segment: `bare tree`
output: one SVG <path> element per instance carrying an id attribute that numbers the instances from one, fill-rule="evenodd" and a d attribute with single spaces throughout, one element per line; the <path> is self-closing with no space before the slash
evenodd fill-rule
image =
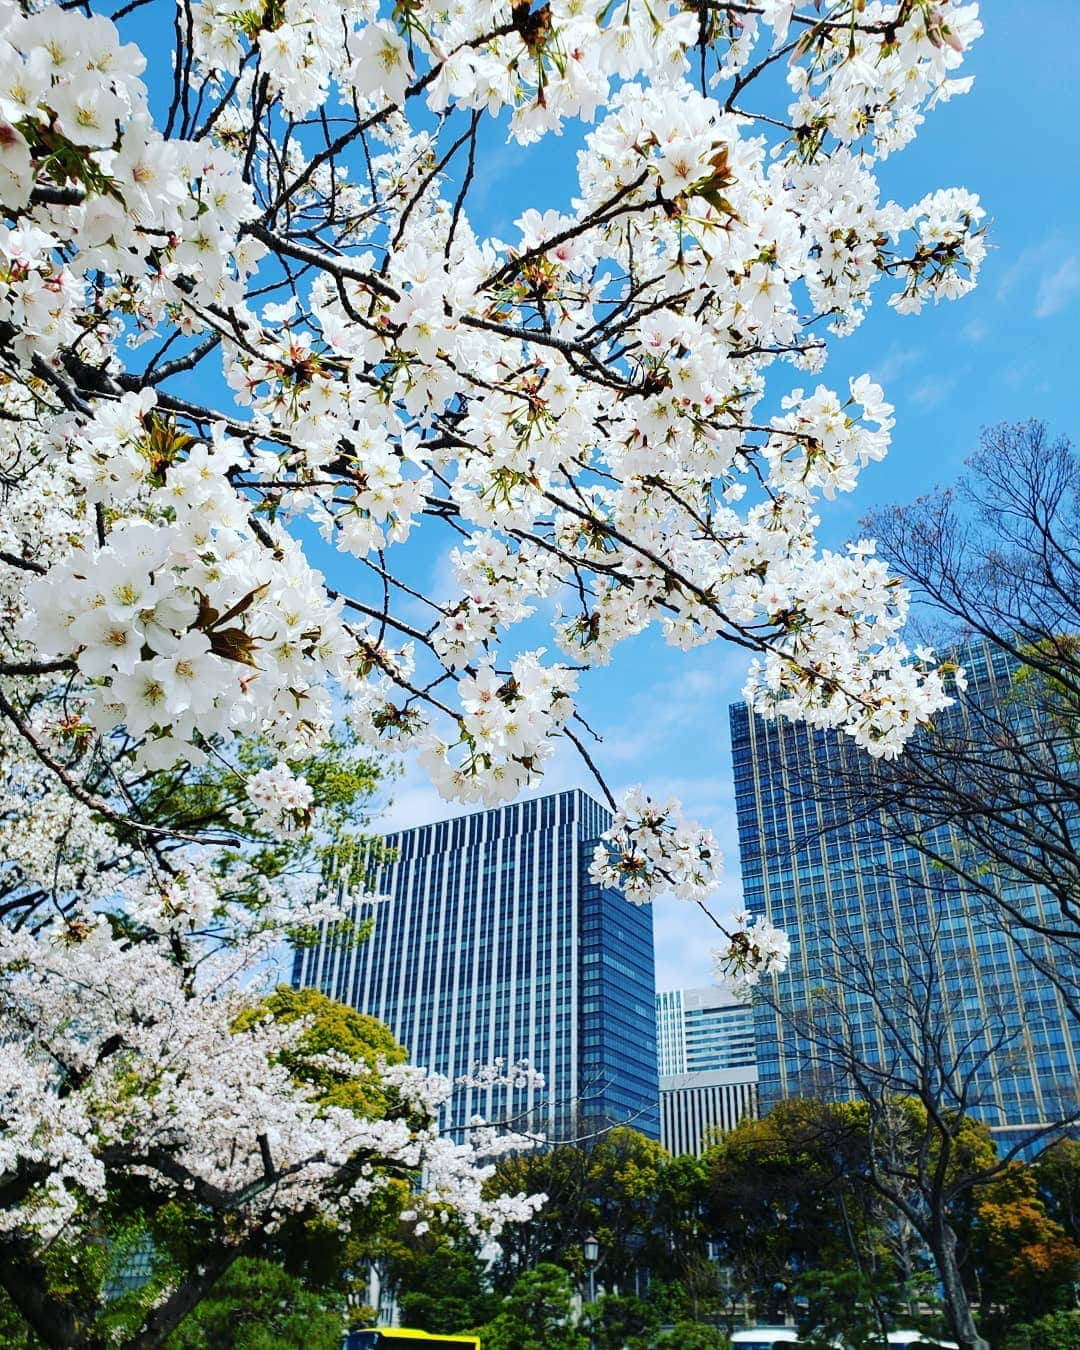
<path id="1" fill-rule="evenodd" d="M 888 562 L 906 577 L 921 608 L 923 626 L 936 647 L 962 641 L 980 668 L 954 707 L 916 739 L 897 763 L 872 769 L 852 765 L 851 795 L 884 811 L 907 840 L 996 906 L 1016 940 L 1035 933 L 1046 942 L 1025 945 L 1025 954 L 1059 982 L 1075 1013 L 1080 1009 L 1074 954 L 1080 934 L 1080 462 L 1067 439 L 1051 440 L 1044 425 L 1034 421 L 989 429 L 955 489 L 875 512 L 865 523 Z M 1037 887 L 1040 899 L 1033 902 L 1027 886 Z"/>
<path id="2" fill-rule="evenodd" d="M 963 1270 L 962 1235 L 974 1192 L 997 1178 L 1014 1158 L 1064 1138 L 1080 1118 L 1074 1082 L 1057 1084 L 1055 1116 L 995 1150 L 978 1122 L 994 1125 L 994 1080 L 1025 1058 L 1023 1011 L 1014 1006 L 1011 987 L 1002 986 L 996 999 L 985 971 L 978 1011 L 960 1016 L 948 984 L 955 949 L 941 930 L 947 915 L 923 899 L 901 931 L 878 924 L 868 945 L 865 932 L 837 928 L 822 937 L 822 945 L 835 959 L 836 977 L 798 1004 L 779 982 L 763 997 L 810 1050 L 812 1067 L 802 1088 L 808 1094 L 861 1101 L 867 1112 L 868 1144 L 860 1159 L 864 1181 L 892 1208 L 900 1223 L 915 1233 L 930 1255 L 941 1287 L 945 1320 L 962 1350 L 986 1350 L 987 1342 L 979 1335 Z"/>

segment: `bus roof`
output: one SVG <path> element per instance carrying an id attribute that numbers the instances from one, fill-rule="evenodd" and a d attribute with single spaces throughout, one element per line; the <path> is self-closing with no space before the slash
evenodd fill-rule
<path id="1" fill-rule="evenodd" d="M 479 1350 L 480 1342 L 476 1336 L 464 1335 L 447 1335 L 406 1328 L 369 1328 L 352 1333 L 362 1345 L 364 1336 L 375 1337 L 374 1345 L 411 1342 L 425 1344 L 432 1350 L 436 1350 L 440 1347 L 467 1347 L 471 1350 Z"/>

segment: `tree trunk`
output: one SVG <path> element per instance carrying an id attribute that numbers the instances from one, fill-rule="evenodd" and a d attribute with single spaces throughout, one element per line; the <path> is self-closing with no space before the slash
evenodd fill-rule
<path id="1" fill-rule="evenodd" d="M 36 1335 L 49 1346 L 59 1348 L 76 1347 L 80 1350 L 104 1350 L 106 1343 L 103 1337 L 95 1333 L 96 1309 L 81 1309 L 66 1301 L 53 1298 L 49 1293 L 45 1266 L 16 1243 L 8 1242 L 0 1250 L 0 1283 L 21 1315 Z"/>
<path id="2" fill-rule="evenodd" d="M 929 1242 L 943 1291 L 945 1317 L 951 1334 L 961 1350 L 990 1350 L 989 1342 L 980 1336 L 972 1315 L 970 1301 L 963 1283 L 956 1255 L 956 1237 L 950 1225 L 943 1220 L 934 1224 L 929 1235 Z"/>
<path id="3" fill-rule="evenodd" d="M 155 1350 L 187 1315 L 198 1305 L 217 1281 L 246 1250 L 250 1241 L 222 1248 L 214 1257 L 206 1261 L 198 1275 L 194 1275 L 178 1286 L 165 1301 L 150 1312 L 137 1333 L 125 1343 L 129 1350 Z"/>

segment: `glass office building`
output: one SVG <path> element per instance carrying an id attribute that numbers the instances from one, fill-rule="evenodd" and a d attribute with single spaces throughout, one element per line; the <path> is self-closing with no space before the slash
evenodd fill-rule
<path id="1" fill-rule="evenodd" d="M 359 906 L 358 917 L 374 919 L 373 935 L 358 947 L 344 948 L 328 940 L 295 955 L 294 984 L 315 988 L 383 1021 L 410 1052 L 412 1062 L 458 1079 L 478 1066 L 527 1060 L 544 1078 L 543 1088 L 471 1088 L 456 1095 L 451 1126 L 461 1126 L 475 1115 L 497 1120 L 527 1116 L 535 1126 L 561 1136 L 574 1131 L 577 1117 L 628 1124 L 653 1137 L 659 1137 L 652 912 L 590 882 L 588 872 L 596 841 L 610 824 L 610 813 L 578 789 L 414 828 L 386 837 L 392 860 L 383 866 L 374 888 L 379 900 Z"/>
<path id="2" fill-rule="evenodd" d="M 701 1154 L 716 1132 L 732 1129 L 741 1119 L 757 1115 L 757 1062 L 753 1008 L 724 987 L 715 985 L 702 988 L 658 992 L 656 1002 L 661 1123 L 661 1141 L 671 1154 Z"/>
<path id="3" fill-rule="evenodd" d="M 1058 985 L 1039 972 L 1038 965 L 1057 970 L 1065 987 L 1077 980 L 1076 953 L 1044 945 L 1038 936 L 1009 930 L 998 909 L 912 846 L 878 808 L 850 801 L 851 763 L 857 752 L 848 738 L 794 723 L 765 721 L 740 704 L 730 709 L 744 907 L 786 930 L 793 944 L 789 967 L 755 1006 L 761 1111 L 783 1097 L 805 1095 L 851 1096 L 837 1068 L 801 1030 L 831 1000 L 852 1047 L 863 1060 L 883 1065 L 905 1039 L 935 1035 L 935 1054 L 959 1082 L 968 1076 L 967 1108 L 1007 1141 L 1058 1118 L 1075 1102 L 1080 1044 Z M 976 642 L 960 651 L 974 697 L 1000 709 L 1013 686 L 1014 671 L 1004 654 Z M 1037 920 L 1054 922 L 1054 901 L 1027 882 L 997 880 L 989 867 L 981 869 L 981 883 L 1006 888 L 1010 905 Z M 946 824 L 934 824 L 934 851 L 972 866 L 971 846 Z M 916 979 L 927 980 L 928 962 L 932 967 L 923 1025 L 916 1025 L 913 1001 L 900 995 Z M 882 1010 L 892 991 L 901 1012 L 887 1028 Z M 944 716 L 968 716 L 958 704 Z M 1033 962 L 1017 950 L 1021 935 Z"/>

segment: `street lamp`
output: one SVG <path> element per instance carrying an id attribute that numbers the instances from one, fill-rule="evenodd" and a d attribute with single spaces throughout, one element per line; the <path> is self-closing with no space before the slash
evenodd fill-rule
<path id="1" fill-rule="evenodd" d="M 588 1269 L 588 1301 L 591 1306 L 595 1299 L 595 1271 L 599 1253 L 599 1241 L 594 1235 L 590 1234 L 583 1240 L 583 1253 Z M 592 1325 L 592 1317 L 590 1314 L 589 1325 L 589 1345 L 591 1350 L 594 1344 Z"/>
<path id="2" fill-rule="evenodd" d="M 594 1287 L 595 1268 L 599 1253 L 599 1243 L 597 1238 L 591 1234 L 584 1239 L 583 1246 L 583 1254 L 588 1267 L 589 1285 L 589 1302 L 595 1298 Z"/>

